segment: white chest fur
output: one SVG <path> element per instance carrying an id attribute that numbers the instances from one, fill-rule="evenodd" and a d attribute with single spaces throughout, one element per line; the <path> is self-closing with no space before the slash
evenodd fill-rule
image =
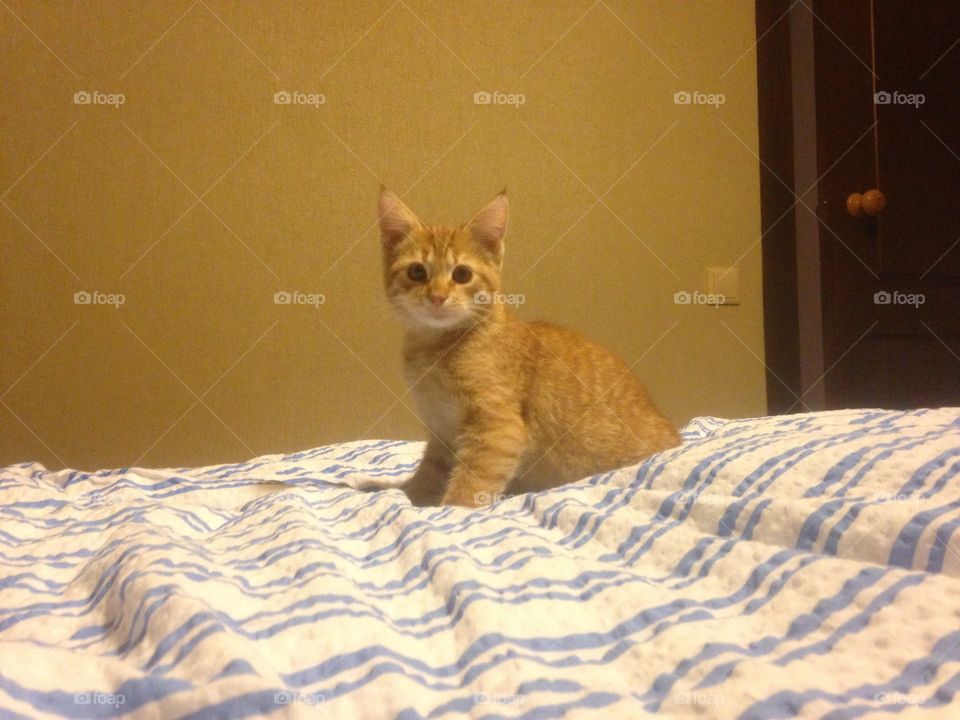
<path id="1" fill-rule="evenodd" d="M 418 416 L 431 432 L 452 447 L 458 437 L 461 420 L 461 410 L 453 382 L 440 370 L 436 368 L 429 370 L 425 376 L 415 368 L 408 368 L 406 373 L 408 385 L 415 383 L 411 391 Z"/>

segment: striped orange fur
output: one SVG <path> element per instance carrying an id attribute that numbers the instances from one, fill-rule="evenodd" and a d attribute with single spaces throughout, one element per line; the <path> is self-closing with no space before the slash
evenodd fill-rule
<path id="1" fill-rule="evenodd" d="M 496 196 L 468 223 L 455 227 L 429 225 L 420 220 L 395 194 L 384 188 L 378 200 L 386 296 L 406 327 L 403 355 L 404 371 L 418 414 L 431 434 L 423 460 L 404 490 L 414 504 L 482 506 L 503 495 L 545 489 L 636 462 L 681 443 L 675 427 L 656 410 L 644 386 L 621 360 L 606 349 L 575 332 L 544 322 L 522 322 L 498 297 L 509 209 L 505 191 Z"/>

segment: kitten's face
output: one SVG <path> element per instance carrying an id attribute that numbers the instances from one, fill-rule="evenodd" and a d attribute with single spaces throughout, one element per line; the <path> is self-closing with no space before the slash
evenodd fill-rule
<path id="1" fill-rule="evenodd" d="M 413 327 L 446 330 L 468 325 L 480 319 L 494 307 L 490 301 L 500 286 L 500 271 L 508 209 L 505 195 L 499 195 L 468 224 L 455 228 L 425 225 L 394 194 L 384 189 L 380 199 L 380 223 L 384 252 L 384 279 L 387 298 L 405 323 Z"/>

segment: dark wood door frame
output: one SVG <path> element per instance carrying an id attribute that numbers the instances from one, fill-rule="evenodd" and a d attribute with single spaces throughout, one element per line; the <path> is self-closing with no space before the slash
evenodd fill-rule
<path id="1" fill-rule="evenodd" d="M 804 7 L 790 0 L 756 0 L 759 135 L 763 290 L 768 413 L 776 414 L 825 408 L 823 380 L 823 344 L 820 283 L 819 231 L 817 225 L 817 149 L 814 72 L 813 17 Z"/>

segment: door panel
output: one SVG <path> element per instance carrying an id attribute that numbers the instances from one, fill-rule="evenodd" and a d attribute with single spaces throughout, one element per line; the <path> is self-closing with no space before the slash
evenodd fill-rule
<path id="1" fill-rule="evenodd" d="M 880 0 L 873 5 L 877 89 L 889 103 L 876 105 L 878 124 L 878 185 L 884 192 L 889 203 L 880 218 L 881 271 L 921 275 L 925 273 L 960 278 L 960 249 L 954 245 L 960 237 L 960 214 L 955 206 L 960 198 L 960 104 L 958 100 L 960 69 L 960 4 L 954 0 L 927 0 L 923 2 L 904 2 L 900 0 Z"/>

